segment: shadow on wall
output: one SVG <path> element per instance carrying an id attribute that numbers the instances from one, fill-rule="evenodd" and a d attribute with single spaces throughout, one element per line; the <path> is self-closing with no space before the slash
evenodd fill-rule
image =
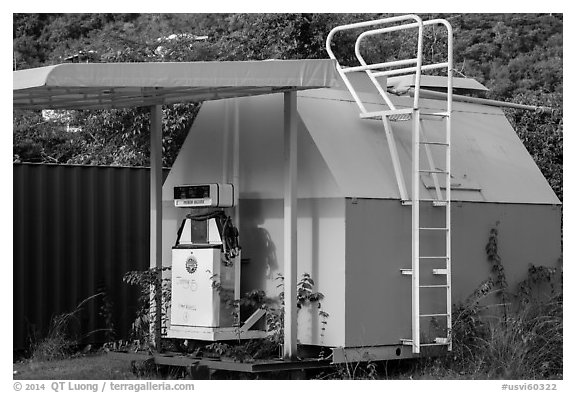
<path id="1" fill-rule="evenodd" d="M 259 200 L 242 200 L 241 216 L 240 243 L 242 247 L 242 255 L 243 259 L 241 283 L 241 294 L 243 295 L 252 290 L 266 288 L 266 280 L 273 279 L 270 273 L 278 270 L 278 263 L 276 251 L 276 246 L 267 230 L 261 226 L 264 224 L 264 218 L 262 206 L 265 201 Z"/>

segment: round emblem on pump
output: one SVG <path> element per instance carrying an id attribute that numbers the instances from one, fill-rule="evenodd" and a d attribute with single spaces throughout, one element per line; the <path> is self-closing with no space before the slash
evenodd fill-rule
<path id="1" fill-rule="evenodd" d="M 191 255 L 187 258 L 186 263 L 186 270 L 191 274 L 195 273 L 196 269 L 197 271 L 198 263 L 196 259 L 193 255 Z"/>

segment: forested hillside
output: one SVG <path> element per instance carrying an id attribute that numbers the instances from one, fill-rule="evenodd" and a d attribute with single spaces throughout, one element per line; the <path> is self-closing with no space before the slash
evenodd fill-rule
<path id="1" fill-rule="evenodd" d="M 14 68 L 21 69 L 65 62 L 66 58 L 80 53 L 80 60 L 108 62 L 225 60 L 327 58 L 324 45 L 328 30 L 340 24 L 388 16 L 382 14 L 15 14 L 13 22 Z M 554 108 L 554 111 L 507 110 L 507 115 L 527 148 L 558 195 L 562 199 L 562 83 L 563 15 L 536 14 L 437 14 L 421 16 L 425 19 L 440 17 L 448 19 L 454 28 L 455 46 L 455 67 L 458 75 L 475 78 L 489 88 L 488 98 Z M 38 113 L 14 113 L 14 159 L 20 161 L 118 165 L 148 165 L 147 114 L 145 110 L 78 111 L 47 121 Z M 164 141 L 164 164 L 170 167 L 198 109 L 198 103 L 165 106 Z M 374 40 L 368 43 L 371 55 L 389 59 L 407 55 L 412 49 L 408 44 L 411 38 L 400 34 L 396 39 L 385 45 Z M 428 31 L 425 37 L 425 53 L 433 58 L 446 49 L 438 45 L 441 31 Z M 334 49 L 343 59 L 351 58 L 353 54 L 349 39 L 341 37 L 342 44 Z M 82 127 L 80 132 L 66 132 L 63 123 Z"/>

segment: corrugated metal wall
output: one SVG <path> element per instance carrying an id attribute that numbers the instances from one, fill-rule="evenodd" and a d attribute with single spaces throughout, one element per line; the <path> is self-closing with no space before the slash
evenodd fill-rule
<path id="1" fill-rule="evenodd" d="M 135 313 L 137 290 L 121 281 L 126 271 L 147 269 L 149 262 L 149 169 L 143 168 L 75 166 L 59 165 L 13 164 L 14 220 L 13 224 L 14 248 L 13 273 L 14 297 L 13 321 L 14 327 L 14 349 L 24 348 L 32 336 L 41 337 L 46 334 L 51 318 L 56 315 L 74 310 L 81 301 L 103 290 L 112 304 L 112 318 L 117 338 L 126 338 Z M 104 300 L 99 297 L 85 304 L 85 310 L 78 315 L 82 332 L 88 332 L 107 327 L 104 318 L 100 315 Z M 91 338 L 100 342 L 107 338 L 100 334 Z"/>

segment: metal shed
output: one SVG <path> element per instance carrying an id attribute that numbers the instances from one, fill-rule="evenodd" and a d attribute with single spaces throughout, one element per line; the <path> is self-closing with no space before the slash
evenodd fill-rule
<path id="1" fill-rule="evenodd" d="M 334 348 L 334 361 L 405 357 L 413 356 L 410 350 L 400 344 L 400 338 L 410 336 L 411 312 L 411 281 L 400 272 L 410 266 L 410 207 L 402 204 L 386 139 L 379 123 L 360 119 L 353 99 L 341 82 L 336 88 L 298 92 L 298 181 L 297 185 L 298 205 L 298 276 L 309 272 L 325 297 L 321 306 L 329 314 L 325 331 L 315 309 L 301 309 L 298 316 L 298 339 L 300 343 Z M 490 229 L 498 225 L 500 252 L 511 286 L 525 276 L 530 263 L 554 266 L 561 255 L 561 216 L 560 203 L 506 118 L 501 108 L 457 101 L 453 107 L 452 208 L 453 302 L 463 301 L 490 273 L 490 266 L 486 261 L 485 247 Z M 210 102 L 203 106 L 163 187 L 163 264 L 170 265 L 170 248 L 183 213 L 172 205 L 172 188 L 179 184 L 237 180 L 240 188 L 239 219 L 243 251 L 242 292 L 257 288 L 265 289 L 270 297 L 278 293 L 276 274 L 284 271 L 286 242 L 284 236 L 283 203 L 283 149 L 283 102 L 281 94 Z M 411 158 L 409 125 L 399 121 L 394 126 L 399 156 L 407 178 Z M 455 88 L 482 90 L 486 89 L 476 81 L 454 79 Z M 442 100 L 421 99 L 422 111 L 432 111 L 442 105 Z M 378 107 L 378 96 L 360 90 L 364 100 Z M 398 107 L 411 106 L 410 97 L 392 97 Z M 433 193 L 432 180 L 423 175 L 421 180 L 427 193 Z M 424 301 L 422 307 L 434 308 L 442 301 L 431 296 L 429 305 Z M 423 78 L 423 86 L 436 86 L 439 80 Z M 428 133 L 438 133 L 440 125 L 431 123 Z M 238 156 L 231 154 L 233 144 L 238 146 Z M 426 214 L 438 214 L 431 205 Z"/>

